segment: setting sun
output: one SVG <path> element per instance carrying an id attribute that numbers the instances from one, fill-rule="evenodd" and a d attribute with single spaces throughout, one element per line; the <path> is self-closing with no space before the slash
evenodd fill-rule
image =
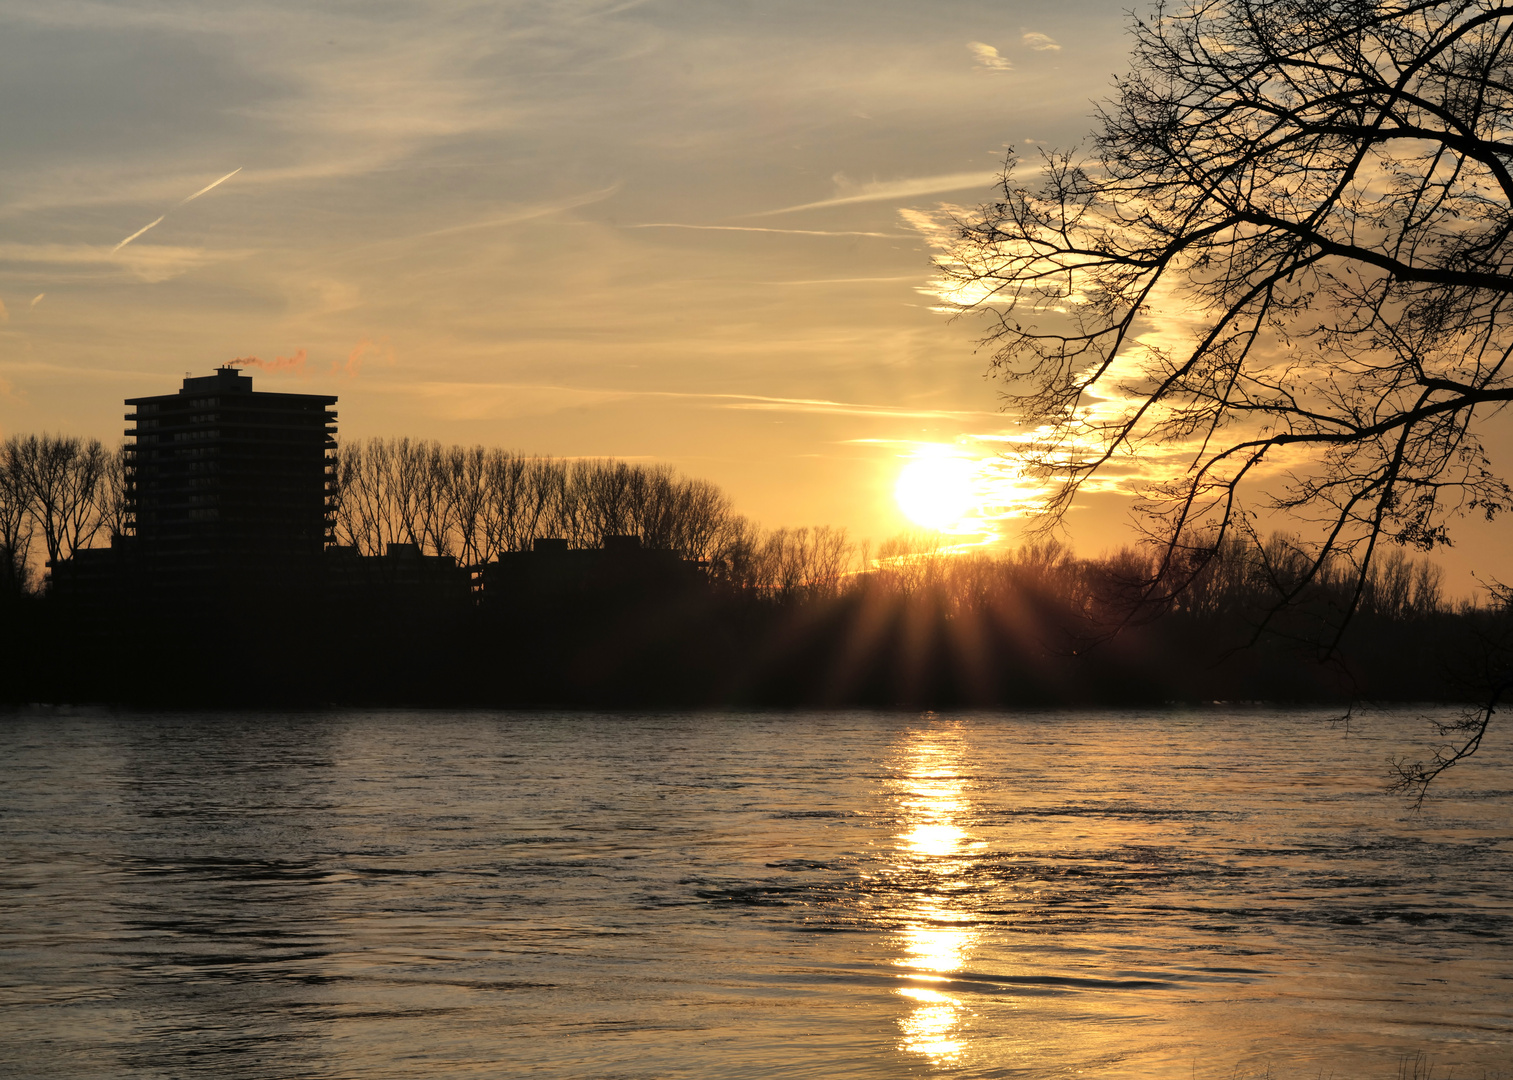
<path id="1" fill-rule="evenodd" d="M 946 531 L 954 529 L 977 508 L 979 501 L 977 489 L 978 463 L 956 455 L 947 447 L 932 447 L 925 449 L 902 469 L 894 489 L 895 498 L 900 509 L 912 522 L 927 528 Z"/>

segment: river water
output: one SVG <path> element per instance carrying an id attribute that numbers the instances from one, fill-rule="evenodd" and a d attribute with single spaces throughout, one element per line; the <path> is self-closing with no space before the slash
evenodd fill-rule
<path id="1" fill-rule="evenodd" d="M 619 715 L 404 712 L 165 715 L 33 711 L 0 716 L 0 1074 L 9 1077 L 897 1077 L 1423 1077 L 1513 1077 L 1513 758 L 1500 728 L 1475 762 L 1449 774 L 1420 812 L 1383 790 L 1386 757 L 1426 743 L 1419 711 L 1365 713 L 1343 728 L 1323 713 L 1217 708 L 1195 712 Z"/>

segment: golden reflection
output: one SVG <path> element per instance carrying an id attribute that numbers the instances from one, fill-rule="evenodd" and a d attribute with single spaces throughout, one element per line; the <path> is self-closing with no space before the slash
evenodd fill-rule
<path id="1" fill-rule="evenodd" d="M 964 910 L 952 879 L 967 869 L 971 837 L 960 821 L 970 808 L 962 768 L 961 728 L 953 724 L 915 732 L 904 747 L 899 778 L 895 781 L 896 803 L 901 813 L 898 872 L 911 883 L 912 904 L 896 912 L 901 927 L 898 939 L 901 954 L 896 961 L 912 984 L 896 991 L 911 1007 L 898 1022 L 901 1032 L 900 1049 L 926 1057 L 933 1064 L 948 1064 L 964 1050 L 965 1005 L 943 987 L 951 974 L 967 967 L 975 939 L 971 912 Z"/>
<path id="2" fill-rule="evenodd" d="M 922 855 L 943 856 L 956 853 L 965 834 L 964 830 L 950 823 L 921 823 L 905 837 L 911 849 Z"/>
<path id="3" fill-rule="evenodd" d="M 905 957 L 902 962 L 913 968 L 936 973 L 944 973 L 959 970 L 967 958 L 965 952 L 968 943 L 968 932 L 962 927 L 917 926 L 908 928 L 904 932 Z"/>
<path id="4" fill-rule="evenodd" d="M 958 1055 L 962 1048 L 961 1039 L 952 1037 L 957 1029 L 960 1006 L 955 1000 L 940 992 L 926 989 L 907 988 L 899 991 L 902 996 L 913 999 L 918 1003 L 914 1010 L 899 1022 L 904 1035 L 902 1046 L 906 1050 L 927 1056 L 937 1062 L 948 1061 Z"/>

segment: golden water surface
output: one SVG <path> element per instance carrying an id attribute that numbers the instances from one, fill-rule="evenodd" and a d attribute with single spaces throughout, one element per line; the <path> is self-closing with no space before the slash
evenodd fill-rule
<path id="1" fill-rule="evenodd" d="M 1215 709 L 1189 712 L 911 715 L 857 713 L 629 715 L 362 712 L 174 715 L 26 712 L 0 716 L 0 1074 L 9 1077 L 896 1077 L 1288 1077 L 1512 1077 L 1513 799 L 1505 738 L 1447 779 L 1420 812 L 1383 790 L 1385 757 L 1420 747 L 1425 729 L 1415 710 L 1365 715 L 1346 730 L 1321 713 Z"/>

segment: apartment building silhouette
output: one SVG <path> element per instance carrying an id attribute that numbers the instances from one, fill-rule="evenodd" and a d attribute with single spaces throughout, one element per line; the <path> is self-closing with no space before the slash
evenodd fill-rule
<path id="1" fill-rule="evenodd" d="M 270 573 L 287 573 L 318 560 L 330 537 L 335 511 L 335 396 L 253 391 L 251 378 L 233 367 L 220 367 L 210 376 L 185 378 L 178 393 L 126 400 L 129 444 L 125 463 L 131 558 L 160 587 L 178 584 L 199 588 L 216 580 L 231 582 Z"/>

